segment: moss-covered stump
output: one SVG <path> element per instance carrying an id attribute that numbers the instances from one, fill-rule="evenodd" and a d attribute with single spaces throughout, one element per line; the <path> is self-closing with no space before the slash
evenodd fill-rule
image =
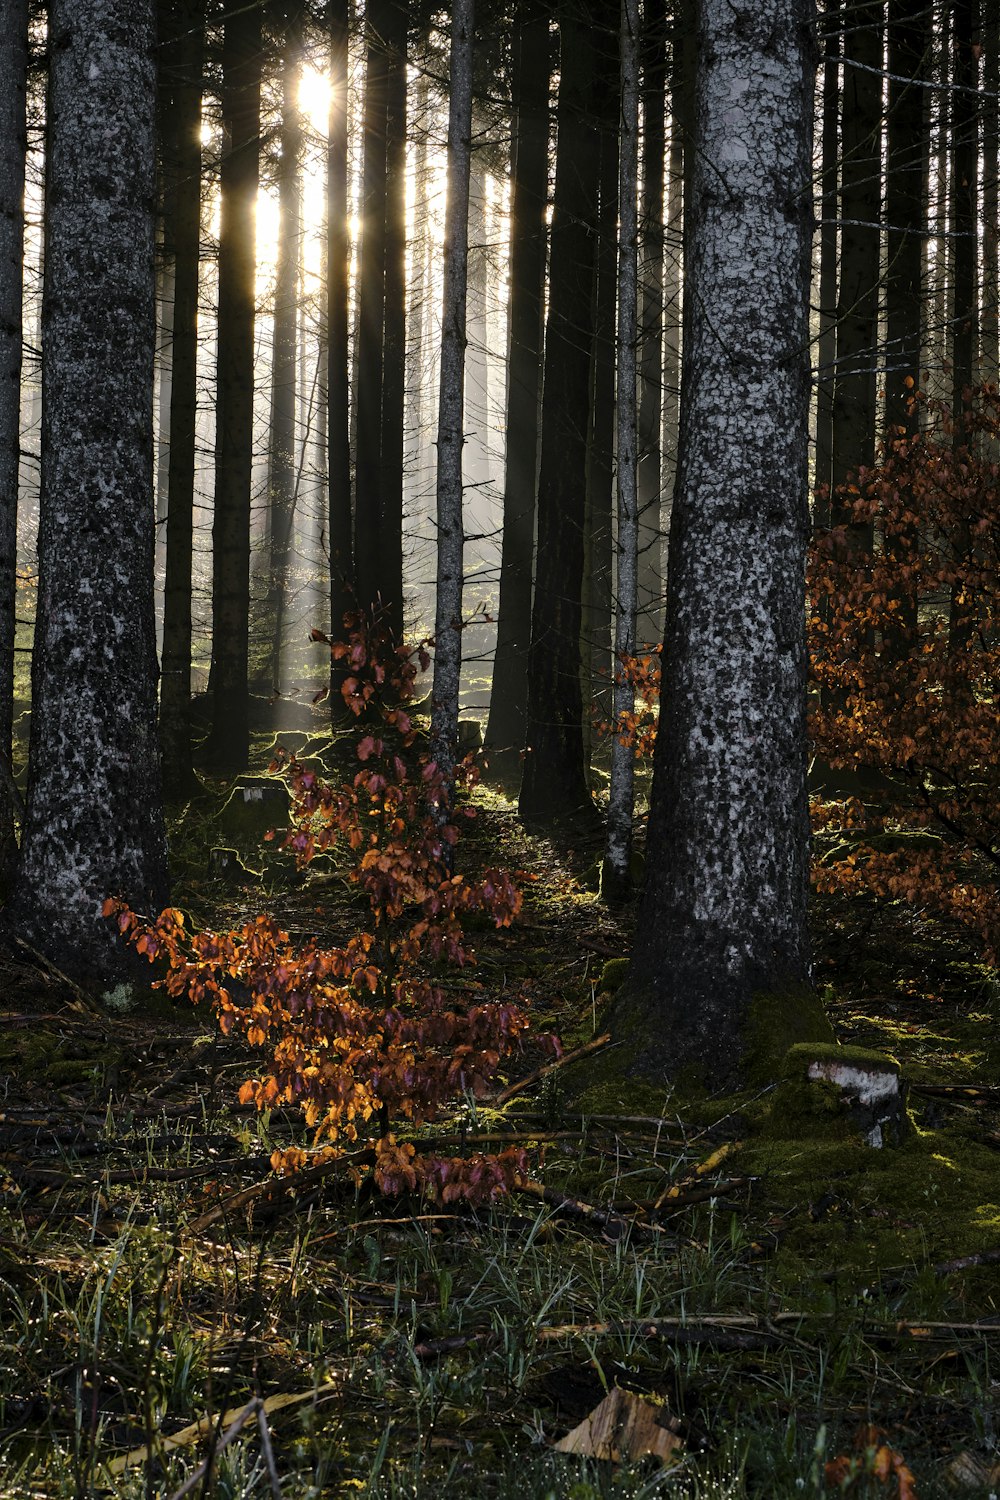
<path id="1" fill-rule="evenodd" d="M 238 884 L 250 880 L 256 880 L 258 874 L 244 863 L 236 849 L 217 845 L 209 851 L 208 866 L 208 874 L 211 878 Z"/>
<path id="2" fill-rule="evenodd" d="M 901 1075 L 899 1062 L 886 1054 L 864 1049 L 841 1046 L 801 1043 L 790 1048 L 786 1058 L 785 1073 L 788 1078 L 804 1077 L 813 1085 L 827 1084 L 838 1091 L 840 1103 L 851 1125 L 872 1148 L 902 1144 L 908 1134 L 909 1124 L 906 1107 L 907 1086 Z"/>
<path id="3" fill-rule="evenodd" d="M 290 799 L 288 790 L 283 781 L 272 777 L 255 777 L 245 776 L 237 781 L 218 816 L 218 823 L 223 832 L 235 841 L 246 842 L 262 838 L 269 829 L 288 826 L 290 814 Z"/>

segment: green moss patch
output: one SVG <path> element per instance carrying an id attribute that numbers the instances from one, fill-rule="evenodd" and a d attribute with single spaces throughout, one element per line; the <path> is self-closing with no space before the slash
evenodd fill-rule
<path id="1" fill-rule="evenodd" d="M 763 1086 L 781 1076 L 789 1049 L 798 1044 L 834 1044 L 834 1033 L 822 999 L 812 988 L 802 986 L 781 991 L 756 994 L 752 999 L 743 1030 L 743 1040 L 745 1075 L 751 1085 Z"/>

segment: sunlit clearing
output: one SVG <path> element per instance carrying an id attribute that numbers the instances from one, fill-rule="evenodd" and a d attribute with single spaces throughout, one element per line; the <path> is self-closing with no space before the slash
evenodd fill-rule
<path id="1" fill-rule="evenodd" d="M 299 107 L 313 128 L 321 132 L 325 132 L 328 124 L 331 91 L 327 74 L 307 62 L 302 69 L 299 86 Z"/>

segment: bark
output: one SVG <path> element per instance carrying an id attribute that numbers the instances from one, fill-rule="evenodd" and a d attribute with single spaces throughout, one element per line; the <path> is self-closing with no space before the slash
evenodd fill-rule
<path id="1" fill-rule="evenodd" d="M 12 748 L 16 590 L 16 542 L 19 477 L 22 338 L 25 161 L 27 145 L 26 124 L 26 87 L 28 52 L 28 0 L 14 0 L 6 14 L 0 45 L 0 754 L 9 764 Z M 0 777 L 0 880 L 6 885 L 17 858 L 14 796 L 7 777 Z"/>
<path id="2" fill-rule="evenodd" d="M 437 448 L 437 581 L 431 735 L 431 752 L 444 778 L 446 799 L 450 799 L 456 758 L 462 646 L 463 551 L 462 458 L 464 435 L 464 381 L 468 248 L 468 213 L 471 158 L 472 89 L 474 18 L 474 0 L 455 0 L 452 10 L 448 150 L 448 176 L 443 273 L 441 362 Z"/>
<path id="3" fill-rule="evenodd" d="M 844 38 L 845 63 L 841 96 L 841 149 L 842 153 L 840 277 L 833 424 L 835 440 L 832 467 L 833 487 L 843 484 L 852 473 L 874 461 L 876 421 L 876 363 L 880 263 L 882 63 L 882 5 L 866 3 L 852 10 Z M 850 544 L 860 550 L 871 550 L 871 527 L 850 525 Z M 834 521 L 847 521 L 844 507 L 833 502 Z"/>
<path id="4" fill-rule="evenodd" d="M 408 7 L 405 3 L 394 3 L 386 16 L 391 28 L 386 39 L 388 55 L 386 133 L 386 207 L 382 408 L 380 435 L 379 528 L 377 583 L 386 626 L 397 643 L 403 639 L 403 481 L 406 321 L 406 163 Z"/>
<path id="5" fill-rule="evenodd" d="M 808 981 L 809 965 L 805 917 L 809 844 L 806 788 L 804 572 L 808 528 L 807 453 L 810 384 L 808 367 L 814 22 L 811 0 L 702 0 L 697 41 L 696 133 L 685 234 L 687 285 L 679 471 L 670 541 L 668 604 L 663 670 L 666 713 L 656 746 L 644 893 L 630 972 L 613 1009 L 613 1026 L 631 1054 L 630 1069 L 658 1081 L 690 1067 L 706 1071 L 713 1084 L 739 1071 L 742 1026 L 752 994 Z"/>
<path id="6" fill-rule="evenodd" d="M 886 329 L 887 344 L 886 411 L 888 426 L 910 433 L 916 431 L 916 416 L 907 409 L 910 390 L 919 383 L 922 340 L 922 273 L 925 226 L 924 187 L 928 141 L 923 128 L 925 59 L 929 35 L 927 10 L 922 0 L 890 0 L 888 11 L 887 50 L 889 78 L 886 135 L 886 202 L 887 236 Z"/>
<path id="7" fill-rule="evenodd" d="M 662 371 L 663 360 L 665 107 L 667 18 L 665 0 L 648 0 L 643 26 L 642 154 L 641 299 L 640 326 L 638 442 L 638 498 L 640 521 L 639 596 L 640 620 L 636 635 L 646 642 L 658 642 L 662 639 L 663 549 L 661 447 Z"/>
<path id="8" fill-rule="evenodd" d="M 601 8 L 582 5 L 565 14 L 560 25 L 560 75 L 556 172 L 552 218 L 548 312 L 546 324 L 536 567 L 528 666 L 526 749 L 519 807 L 524 820 L 546 821 L 591 808 L 583 750 L 580 648 L 587 444 L 590 422 L 590 379 L 593 320 L 592 300 L 598 199 L 599 143 L 592 98 L 596 74 L 594 28 Z"/>
<path id="9" fill-rule="evenodd" d="M 14 928 L 74 977 L 110 979 L 127 967 L 127 953 L 100 914 L 103 898 L 116 893 L 141 910 L 158 909 L 168 894 L 156 726 L 156 663 L 153 599 L 153 493 L 152 408 L 155 329 L 153 217 L 154 194 L 155 30 L 152 0 L 53 0 L 49 10 L 50 73 L 46 259 L 43 298 L 43 459 L 37 623 L 32 668 L 32 710 L 27 808 L 15 899 L 6 913 Z"/>
<path id="10" fill-rule="evenodd" d="M 977 105 L 977 59 L 973 49 L 978 35 L 978 0 L 956 0 L 953 9 L 954 88 L 951 103 L 952 112 L 951 131 L 952 168 L 950 173 L 954 303 L 951 347 L 954 414 L 959 418 L 963 413 L 972 384 L 978 349 L 978 312 L 976 292 L 977 243 L 976 214 L 978 154 Z"/>
<path id="11" fill-rule="evenodd" d="M 296 458 L 300 238 L 302 230 L 302 194 L 301 175 L 302 125 L 297 96 L 302 57 L 301 18 L 293 6 L 282 24 L 282 82 L 279 167 L 278 172 L 279 221 L 273 326 L 268 495 L 270 514 L 270 565 L 268 613 L 271 631 L 268 687 L 279 693 L 283 682 L 282 657 L 297 483 Z"/>
<path id="12" fill-rule="evenodd" d="M 510 294 L 508 332 L 508 368 L 503 526 L 497 642 L 485 743 L 496 769 L 506 773 L 517 769 L 524 744 L 527 684 L 526 667 L 530 633 L 542 337 L 542 291 L 545 268 L 550 56 L 548 9 L 543 0 L 520 0 L 514 40 L 512 92 L 515 112 L 512 143 L 510 233 Z"/>
<path id="13" fill-rule="evenodd" d="M 984 57 L 984 103 L 982 184 L 983 258 L 981 349 L 981 379 L 994 383 L 1000 379 L 1000 279 L 998 275 L 998 231 L 1000 227 L 1000 195 L 998 191 L 1000 115 L 1000 8 L 994 3 L 984 13 L 983 39 Z"/>
<path id="14" fill-rule="evenodd" d="M 196 789 L 191 740 L 192 565 L 197 406 L 198 312 L 202 155 L 200 130 L 204 35 L 204 0 L 180 0 L 168 10 L 170 32 L 162 37 L 163 67 L 170 81 L 170 159 L 164 159 L 164 215 L 170 222 L 174 261 L 174 301 L 172 338 L 166 538 L 160 729 L 165 796 L 178 800 Z"/>
<path id="15" fill-rule="evenodd" d="M 689 141 L 693 96 L 694 49 L 692 0 L 676 0 L 673 21 L 671 26 L 669 180 L 666 210 L 667 237 L 664 294 L 664 354 L 663 383 L 664 469 L 662 487 L 669 509 L 675 480 L 679 424 L 683 263 L 683 213 L 685 197 L 685 169 L 690 160 Z"/>
<path id="16" fill-rule="evenodd" d="M 254 378 L 253 374 L 256 254 L 255 219 L 259 174 L 261 12 L 255 5 L 226 13 L 222 53 L 222 102 L 223 144 L 220 168 L 220 202 L 215 510 L 213 533 L 213 627 L 211 675 L 213 718 L 206 754 L 214 769 L 235 773 L 246 767 L 249 749 L 248 636 L 249 624 L 250 539 Z"/>
<path id="17" fill-rule="evenodd" d="M 620 96 L 618 38 L 602 38 L 598 59 L 594 106 L 600 130 L 600 172 L 591 381 L 591 429 L 587 452 L 581 647 L 584 761 L 588 769 L 591 765 L 593 718 L 609 722 L 612 709 L 613 526 L 612 513 L 615 484 L 615 412 L 618 251 Z"/>
<path id="18" fill-rule="evenodd" d="M 368 0 L 366 16 L 366 66 L 363 141 L 361 231 L 356 342 L 356 491 L 354 547 L 358 601 L 361 609 L 372 610 L 379 590 L 379 537 L 383 372 L 383 346 L 385 315 L 388 66 L 385 36 L 391 29 L 392 0 Z"/>
<path id="19" fill-rule="evenodd" d="M 834 395 L 837 342 L 838 240 L 838 182 L 840 155 L 839 121 L 841 22 L 839 12 L 841 0 L 826 0 L 823 23 L 824 68 L 823 73 L 820 196 L 819 211 L 819 334 L 817 347 L 816 444 L 815 487 L 826 486 L 826 495 L 817 504 L 817 524 L 830 525 L 829 488 L 832 484 Z"/>
<path id="20" fill-rule="evenodd" d="M 638 188 L 638 0 L 623 0 L 621 38 L 621 147 L 619 213 L 620 235 L 619 268 L 617 428 L 617 583 L 613 722 L 618 730 L 634 709 L 634 689 L 620 667 L 625 657 L 635 654 L 636 642 L 639 501 L 637 487 L 636 353 L 638 310 L 637 192 Z M 631 741 L 618 732 L 613 735 L 606 847 L 601 891 L 607 901 L 623 900 L 629 893 L 634 795 L 634 750 Z"/>
<path id="21" fill-rule="evenodd" d="M 353 586 L 351 490 L 349 328 L 350 308 L 350 243 L 348 229 L 348 110 L 347 105 L 349 0 L 330 0 L 327 13 L 329 34 L 331 91 L 327 156 L 327 279 L 326 286 L 329 516 L 328 515 L 331 589 L 331 630 L 334 641 L 344 638 L 344 616 L 356 605 Z M 331 705 L 335 723 L 347 712 L 340 690 L 345 674 L 341 663 L 331 662 Z"/>

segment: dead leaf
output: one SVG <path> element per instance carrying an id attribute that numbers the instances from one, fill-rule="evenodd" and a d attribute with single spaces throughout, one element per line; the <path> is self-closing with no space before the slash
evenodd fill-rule
<path id="1" fill-rule="evenodd" d="M 672 1463 L 675 1450 L 682 1445 L 682 1440 L 662 1423 L 663 1411 L 635 1394 L 614 1387 L 603 1401 L 574 1429 L 554 1445 L 555 1451 L 614 1462 L 638 1459 L 648 1454 L 657 1458 L 663 1463 Z"/>
<path id="2" fill-rule="evenodd" d="M 946 1467 L 943 1476 L 946 1483 L 950 1488 L 957 1490 L 973 1490 L 988 1489 L 1000 1482 L 1000 1466 L 991 1468 L 977 1456 L 968 1450 L 963 1450 L 953 1457 Z"/>

